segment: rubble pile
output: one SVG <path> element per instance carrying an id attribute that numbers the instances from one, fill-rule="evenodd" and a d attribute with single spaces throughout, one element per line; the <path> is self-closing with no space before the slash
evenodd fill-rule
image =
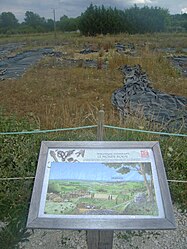
<path id="1" fill-rule="evenodd" d="M 187 98 L 181 96 L 171 95 L 157 90 L 152 87 L 146 73 L 142 71 L 141 65 L 128 66 L 130 65 L 125 65 L 120 68 L 124 76 L 124 83 L 123 87 L 114 91 L 112 95 L 112 104 L 119 110 L 120 114 L 124 116 L 130 114 L 138 116 L 143 116 L 148 120 L 162 124 L 167 128 L 178 129 L 187 129 Z"/>

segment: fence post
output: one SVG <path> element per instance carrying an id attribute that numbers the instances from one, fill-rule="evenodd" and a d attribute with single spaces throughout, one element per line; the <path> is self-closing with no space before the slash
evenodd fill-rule
<path id="1" fill-rule="evenodd" d="M 114 231 L 112 230 L 87 230 L 87 241 L 88 249 L 112 249 L 113 241 L 113 237 Z M 105 111 L 101 110 L 98 112 L 97 135 L 97 139 L 98 141 L 102 141 L 104 137 L 104 112 Z"/>
<path id="2" fill-rule="evenodd" d="M 104 112 L 105 111 L 101 110 L 98 112 L 98 116 L 97 129 L 97 141 L 102 141 L 104 136 Z"/>

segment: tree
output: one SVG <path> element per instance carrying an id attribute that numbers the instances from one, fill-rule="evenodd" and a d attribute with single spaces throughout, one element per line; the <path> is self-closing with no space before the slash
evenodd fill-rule
<path id="1" fill-rule="evenodd" d="M 13 13 L 9 12 L 3 12 L 2 14 L 1 12 L 0 19 L 0 32 L 5 33 L 9 30 L 9 31 L 14 29 L 18 27 L 18 21 Z"/>
<path id="2" fill-rule="evenodd" d="M 138 166 L 136 166 L 136 168 L 141 175 L 143 176 L 145 185 L 147 189 L 148 195 L 148 200 L 151 202 L 153 202 L 153 192 L 154 188 L 153 183 L 153 177 L 151 169 L 151 164 L 149 163 L 140 163 L 140 165 Z M 150 177 L 150 181 L 147 180 L 147 175 L 151 176 Z"/>
<path id="3" fill-rule="evenodd" d="M 149 8 L 147 5 L 142 8 L 137 7 L 135 4 L 132 8 L 125 10 L 125 16 L 129 26 L 128 32 L 131 33 L 146 33 L 161 32 L 166 31 L 167 26 L 169 18 L 169 13 L 167 9 L 163 9 L 159 7 L 153 7 Z"/>
<path id="4" fill-rule="evenodd" d="M 102 5 L 101 7 L 93 6 L 93 4 L 91 4 L 84 13 L 81 14 L 79 26 L 80 31 L 85 35 L 91 35 L 93 36 L 97 34 L 105 34 L 109 33 L 112 34 L 121 32 L 126 31 L 126 29 L 125 16 L 123 11 L 115 9 L 110 8 L 112 7 L 106 8 Z"/>
<path id="5" fill-rule="evenodd" d="M 173 32 L 179 31 L 179 32 L 183 31 L 187 31 L 187 15 L 185 12 L 184 14 L 180 14 L 170 15 L 169 31 L 175 31 Z"/>
<path id="6" fill-rule="evenodd" d="M 46 26 L 46 31 L 54 31 L 54 20 L 50 19 L 48 19 L 45 26 Z"/>
<path id="7" fill-rule="evenodd" d="M 69 17 L 65 15 L 61 17 L 59 22 L 57 22 L 57 25 L 58 29 L 64 32 L 67 31 L 74 31 L 78 30 L 78 18 L 69 18 Z"/>
<path id="8" fill-rule="evenodd" d="M 37 14 L 30 11 L 27 11 L 25 14 L 25 24 L 30 27 L 34 28 L 34 30 L 38 31 L 36 32 L 40 32 L 45 31 L 46 23 L 46 21 L 44 17 L 41 17 Z"/>
<path id="9" fill-rule="evenodd" d="M 126 174 L 128 174 L 132 169 L 137 171 L 139 174 L 143 176 L 145 186 L 147 190 L 148 198 L 149 201 L 152 202 L 154 201 L 154 189 L 152 172 L 151 168 L 151 164 L 149 163 L 137 163 L 139 164 L 131 163 L 126 164 L 116 163 L 105 163 L 105 165 L 107 165 L 109 167 L 115 168 L 117 173 L 119 173 L 123 175 Z M 149 179 L 148 181 L 148 177 L 149 175 Z"/>
<path id="10" fill-rule="evenodd" d="M 87 35 L 94 35 L 96 34 L 95 29 L 96 31 L 95 18 L 95 12 L 93 4 L 90 4 L 90 5 L 84 13 L 82 14 L 81 15 L 79 26 L 80 31 L 84 34 Z"/>

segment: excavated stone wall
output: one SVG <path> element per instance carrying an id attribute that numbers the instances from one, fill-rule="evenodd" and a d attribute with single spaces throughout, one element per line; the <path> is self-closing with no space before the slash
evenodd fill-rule
<path id="1" fill-rule="evenodd" d="M 180 129 L 187 130 L 187 98 L 181 96 L 171 95 L 157 90 L 152 87 L 146 73 L 142 71 L 142 69 L 140 65 L 131 66 L 125 65 L 120 68 L 124 76 L 124 83 L 123 87 L 114 91 L 112 95 L 112 103 L 119 111 L 121 115 L 125 116 L 130 114 L 138 116 L 144 116 L 148 120 L 162 124 L 166 127 L 170 129 Z"/>

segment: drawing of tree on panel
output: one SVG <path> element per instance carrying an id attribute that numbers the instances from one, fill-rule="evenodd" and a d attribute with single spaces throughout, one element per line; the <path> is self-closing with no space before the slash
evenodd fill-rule
<path id="1" fill-rule="evenodd" d="M 117 173 L 119 173 L 123 175 L 127 174 L 133 170 L 137 171 L 143 178 L 145 186 L 146 186 L 148 196 L 148 200 L 149 202 L 153 202 L 154 200 L 154 188 L 152 171 L 151 167 L 151 163 L 147 162 L 140 162 L 136 163 L 130 163 L 126 164 L 118 163 L 110 163 L 104 164 L 110 167 L 115 168 Z M 133 180 L 132 178 L 131 181 Z"/>
<path id="2" fill-rule="evenodd" d="M 140 162 L 139 167 L 136 167 L 137 171 L 143 176 L 145 185 L 147 189 L 148 195 L 148 201 L 153 202 L 153 195 L 154 191 L 153 178 L 151 167 L 151 164 L 149 163 L 141 163 Z M 148 181 L 147 176 L 147 175 L 150 176 L 150 181 Z"/>

